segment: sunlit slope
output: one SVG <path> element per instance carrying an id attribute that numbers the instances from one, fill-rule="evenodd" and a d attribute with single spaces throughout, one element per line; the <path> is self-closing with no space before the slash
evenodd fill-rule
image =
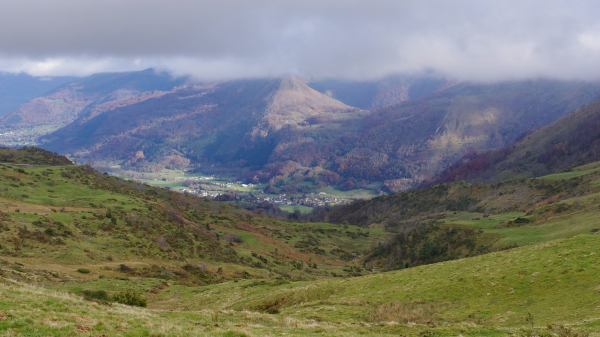
<path id="1" fill-rule="evenodd" d="M 463 158 L 443 172 L 426 182 L 426 185 L 452 181 L 463 180 L 474 182 L 500 182 L 512 179 L 540 176 L 563 171 L 581 165 L 596 161 L 600 158 L 600 101 L 595 101 L 549 125 L 533 133 L 524 136 L 510 145 L 499 150 L 483 154 L 472 154 Z"/>

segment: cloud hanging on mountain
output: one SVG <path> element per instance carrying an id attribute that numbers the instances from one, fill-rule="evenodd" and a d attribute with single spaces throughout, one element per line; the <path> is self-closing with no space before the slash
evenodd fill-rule
<path id="1" fill-rule="evenodd" d="M 23 71 L 35 75 L 84 75 L 101 71 L 135 70 L 150 67 L 166 68 L 178 74 L 191 73 L 201 78 L 214 79 L 278 75 L 284 73 L 355 78 L 376 78 L 392 73 L 414 73 L 432 71 L 455 78 L 485 81 L 545 77 L 568 79 L 600 79 L 600 23 L 596 18 L 600 5 L 594 1 L 424 1 L 383 1 L 331 0 L 327 1 L 237 0 L 206 1 L 112 0 L 97 1 L 43 0 L 5 1 L 0 12 L 0 70 L 15 72 Z"/>

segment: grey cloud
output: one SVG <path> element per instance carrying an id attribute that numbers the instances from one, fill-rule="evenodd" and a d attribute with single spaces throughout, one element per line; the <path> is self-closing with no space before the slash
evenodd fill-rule
<path id="1" fill-rule="evenodd" d="M 600 25 L 595 17 L 600 7 L 595 1 L 440 1 L 378 1 L 332 0 L 328 1 L 234 0 L 209 1 L 107 0 L 102 1 L 22 0 L 5 3 L 0 14 L 0 70 L 23 71 L 40 75 L 74 74 L 81 75 L 93 72 L 138 69 L 155 66 L 210 79 L 299 73 L 304 75 L 358 78 L 372 78 L 394 73 L 412 73 L 429 70 L 460 79 L 489 80 L 536 77 L 600 79 Z"/>

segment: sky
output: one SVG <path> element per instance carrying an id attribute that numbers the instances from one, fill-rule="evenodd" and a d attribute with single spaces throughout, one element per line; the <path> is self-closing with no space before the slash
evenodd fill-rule
<path id="1" fill-rule="evenodd" d="M 152 67 L 168 70 L 177 75 L 190 74 L 202 79 L 215 80 L 295 74 L 306 76 L 357 79 L 376 79 L 392 74 L 415 74 L 430 72 L 460 80 L 491 81 L 542 78 L 595 80 L 600 78 L 600 1 L 458 0 L 386 0 L 293 0 L 169 0 L 3 0 L 0 15 L 0 71 L 23 72 L 36 76 L 74 75 L 83 76 L 98 72 L 139 70 Z"/>

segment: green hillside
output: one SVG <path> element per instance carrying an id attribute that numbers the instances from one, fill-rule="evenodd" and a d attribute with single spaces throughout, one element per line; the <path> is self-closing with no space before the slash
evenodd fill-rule
<path id="1" fill-rule="evenodd" d="M 0 165 L 0 257 L 35 268 L 43 268 L 67 280 L 87 280 L 102 277 L 126 277 L 167 279 L 192 285 L 203 285 L 241 278 L 261 278 L 267 275 L 296 279 L 331 277 L 333 273 L 342 276 L 369 273 L 353 261 L 374 243 L 385 238 L 385 233 L 381 228 L 365 229 L 355 226 L 342 226 L 325 223 L 295 223 L 270 217 L 264 211 L 252 212 L 223 203 L 201 199 L 109 176 L 98 172 L 87 166 Z M 12 150 L 17 158 L 28 158 L 32 163 L 38 154 L 33 148 Z M 55 155 L 47 161 L 67 160 L 63 157 Z M 80 267 L 86 269 L 86 273 L 79 272 Z"/>
<path id="2" fill-rule="evenodd" d="M 70 334 L 78 332 L 122 336 L 146 335 L 180 336 L 189 335 L 226 336 L 281 335 L 285 334 L 343 336 L 366 335 L 453 336 L 527 336 L 531 334 L 529 317 L 533 317 L 535 333 L 553 336 L 599 335 L 600 328 L 597 318 L 600 301 L 598 290 L 600 238 L 596 235 L 584 235 L 573 238 L 519 248 L 472 258 L 357 278 L 290 283 L 274 280 L 229 282 L 201 288 L 155 285 L 153 289 L 167 288 L 161 295 L 166 301 L 175 299 L 177 310 L 167 311 L 128 307 L 118 304 L 107 306 L 95 301 L 87 301 L 76 295 L 48 290 L 6 280 L 0 285 L 3 295 L 0 299 L 1 320 L 0 329 L 13 334 Z M 154 285 L 131 281 L 107 280 L 113 288 L 149 287 Z M 3 273 L 16 273 L 6 264 L 1 266 Z M 29 269 L 20 267 L 19 273 L 31 273 Z"/>
<path id="3" fill-rule="evenodd" d="M 323 215 L 329 222 L 291 222 L 236 207 L 112 177 L 81 165 L 0 165 L 0 328 L 6 335 L 185 336 L 225 336 L 294 335 L 527 336 L 533 318 L 535 333 L 551 336 L 600 335 L 597 317 L 600 303 L 598 261 L 600 225 L 597 220 L 600 191 L 600 162 L 573 169 L 577 174 L 518 180 L 492 185 L 460 182 L 386 196 L 333 209 Z M 32 161 L 37 154 L 33 149 L 16 150 L 18 156 Z"/>
<path id="4" fill-rule="evenodd" d="M 598 204 L 600 197 L 600 162 L 575 168 L 570 172 L 529 179 L 511 180 L 496 184 L 458 182 L 441 184 L 418 190 L 388 195 L 368 200 L 356 201 L 349 205 L 338 206 L 309 215 L 307 219 L 373 228 L 385 228 L 388 233 L 387 240 L 364 256 L 364 263 L 368 266 L 389 270 L 462 258 L 532 244 L 567 238 L 600 230 Z"/>
<path id="5" fill-rule="evenodd" d="M 64 157 L 52 152 L 37 148 L 29 148 L 25 147 L 21 149 L 15 149 L 3 147 L 0 147 L 0 163 L 5 163 L 3 164 L 11 163 L 23 165 L 49 165 L 53 166 L 62 165 L 64 166 L 73 165 L 71 161 Z"/>

